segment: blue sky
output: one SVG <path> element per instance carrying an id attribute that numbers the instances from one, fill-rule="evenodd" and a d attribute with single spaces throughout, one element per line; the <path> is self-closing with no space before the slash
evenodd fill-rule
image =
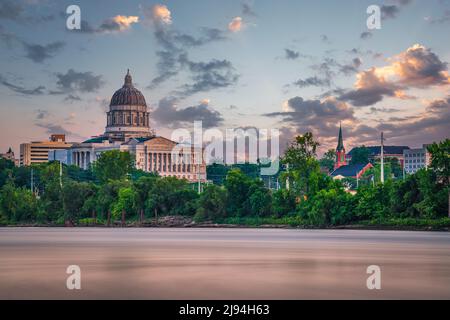
<path id="1" fill-rule="evenodd" d="M 18 145 L 22 142 L 47 139 L 50 133 L 66 132 L 70 140 L 77 141 L 103 133 L 106 119 L 104 112 L 114 91 L 121 87 L 127 68 L 131 70 L 134 83 L 144 94 L 152 113 L 153 126 L 160 135 L 170 135 L 172 128 L 191 127 L 194 120 L 203 120 L 209 127 L 228 128 L 242 127 L 275 128 L 282 130 L 282 144 L 297 134 L 311 129 L 321 141 L 323 150 L 335 146 L 339 121 L 343 124 L 346 147 L 375 144 L 380 131 L 385 131 L 388 143 L 415 146 L 449 137 L 450 105 L 450 90 L 447 64 L 450 60 L 450 0 L 421 1 L 417 0 L 355 1 L 217 1 L 104 1 L 0 0 L 0 135 L 0 151 L 4 152 L 10 146 L 18 152 Z M 79 5 L 83 22 L 81 31 L 66 30 L 66 8 L 72 4 Z M 368 31 L 366 8 L 374 3 L 382 9 L 382 29 Z M 137 16 L 138 22 L 120 24 L 117 15 L 130 22 Z M 165 77 L 165 81 L 157 81 L 158 76 Z M 167 61 L 176 61 L 172 67 Z"/>

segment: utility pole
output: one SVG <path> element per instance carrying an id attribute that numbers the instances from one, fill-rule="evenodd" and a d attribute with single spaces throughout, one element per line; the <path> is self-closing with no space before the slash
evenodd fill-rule
<path id="1" fill-rule="evenodd" d="M 288 175 L 286 179 L 286 189 L 288 190 L 290 189 L 289 180 L 289 164 L 286 164 L 286 171 Z"/>
<path id="2" fill-rule="evenodd" d="M 62 162 L 60 159 L 59 164 L 60 164 L 59 173 L 60 186 L 62 189 L 63 184 L 62 186 Z"/>
<path id="3" fill-rule="evenodd" d="M 384 184 L 384 135 L 382 131 L 381 134 L 381 174 L 380 172 L 381 183 Z"/>
<path id="4" fill-rule="evenodd" d="M 31 168 L 31 182 L 30 184 L 31 192 L 34 193 L 34 179 L 33 172 L 33 168 Z"/>

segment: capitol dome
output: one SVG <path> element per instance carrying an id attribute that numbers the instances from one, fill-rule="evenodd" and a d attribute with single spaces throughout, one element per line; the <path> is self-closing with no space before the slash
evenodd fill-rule
<path id="1" fill-rule="evenodd" d="M 151 135 L 149 120 L 149 114 L 145 99 L 145 98 L 141 92 L 132 85 L 132 78 L 128 69 L 122 88 L 118 89 L 112 96 L 107 114 L 107 126 L 104 135 L 114 140 L 121 140 L 123 141 L 131 137 L 146 137 Z"/>
<path id="2" fill-rule="evenodd" d="M 118 90 L 114 93 L 111 99 L 110 106 L 129 105 L 146 106 L 146 102 L 144 97 L 142 93 L 132 85 L 132 78 L 128 69 L 128 71 L 125 77 L 124 85 Z"/>

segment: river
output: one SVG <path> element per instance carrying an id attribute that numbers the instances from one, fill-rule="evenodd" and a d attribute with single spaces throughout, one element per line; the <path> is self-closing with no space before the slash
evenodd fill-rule
<path id="1" fill-rule="evenodd" d="M 450 232 L 367 231 L 355 230 L 236 229 L 184 228 L 0 228 L 0 299 L 336 299 L 450 299 Z M 70 290 L 66 288 L 67 270 L 68 265 L 78 265 L 81 271 L 81 290 Z M 369 290 L 366 285 L 367 269 L 372 264 L 381 268 L 381 290 Z"/>

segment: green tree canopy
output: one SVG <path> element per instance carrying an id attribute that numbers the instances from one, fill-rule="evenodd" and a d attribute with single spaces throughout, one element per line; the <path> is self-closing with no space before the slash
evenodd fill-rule
<path id="1" fill-rule="evenodd" d="M 367 164 L 369 161 L 370 150 L 367 147 L 363 146 L 362 147 L 358 147 L 354 148 L 352 153 L 351 164 Z"/>
<path id="2" fill-rule="evenodd" d="M 334 149 L 329 149 L 323 156 L 319 161 L 320 167 L 327 168 L 330 173 L 334 168 L 336 153 Z"/>
<path id="3" fill-rule="evenodd" d="M 100 154 L 99 158 L 93 164 L 93 171 L 95 176 L 101 183 L 105 183 L 110 180 L 121 180 L 126 178 L 128 174 L 132 172 L 134 166 L 133 163 L 134 159 L 129 152 L 122 152 L 118 150 L 109 150 L 111 151 L 106 151 Z"/>

